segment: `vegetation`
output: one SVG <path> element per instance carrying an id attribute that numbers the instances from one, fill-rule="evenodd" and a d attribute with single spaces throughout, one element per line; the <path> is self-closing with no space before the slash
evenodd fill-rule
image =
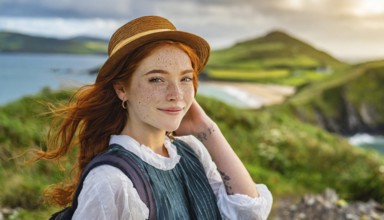
<path id="1" fill-rule="evenodd" d="M 282 32 L 278 31 L 274 31 L 262 37 L 239 43 L 229 48 L 221 50 L 213 51 L 208 65 L 206 69 L 206 74 L 210 77 L 216 80 L 247 81 L 275 83 L 291 85 L 297 86 L 316 81 L 327 77 L 332 73 L 336 72 L 346 67 L 347 65 L 324 52 L 318 50 L 309 45 Z"/>
<path id="2" fill-rule="evenodd" d="M 61 53 L 84 54 L 105 54 L 107 50 L 107 41 L 98 39 L 84 37 L 80 37 L 69 39 L 57 39 L 42 37 L 35 37 L 21 34 L 5 32 L 0 32 L 0 52 L 12 52 L 35 53 Z"/>
<path id="3" fill-rule="evenodd" d="M 285 112 L 284 108 L 277 108 L 254 111 L 233 108 L 217 101 L 203 97 L 198 97 L 199 101 L 206 110 L 218 123 L 227 138 L 246 165 L 255 181 L 267 184 L 272 191 L 276 200 L 285 196 L 299 196 L 306 192 L 321 192 L 327 187 L 334 188 L 345 199 L 359 199 L 364 200 L 372 198 L 384 203 L 384 172 L 384 160 L 382 156 L 350 146 L 344 138 L 330 134 L 319 128 L 299 121 Z M 24 98 L 0 107 L 0 170 L 0 187 L 5 190 L 0 195 L 0 207 L 22 208 L 15 214 L 17 219 L 45 219 L 58 208 L 42 204 L 41 192 L 45 187 L 68 177 L 73 159 L 69 158 L 61 162 L 59 166 L 52 166 L 51 162 L 41 161 L 32 164 L 26 162 L 31 156 L 31 150 L 36 148 L 45 149 L 45 137 L 51 117 L 45 114 L 48 110 L 46 103 L 50 102 L 56 104 L 65 103 L 71 95 L 72 91 L 59 91 L 55 92 L 45 88 L 39 95 Z M 61 171 L 66 168 L 66 172 Z"/>
<path id="4" fill-rule="evenodd" d="M 298 117 L 307 122 L 318 125 L 330 131 L 347 135 L 354 134 L 359 132 L 364 133 L 381 134 L 384 129 L 384 106 L 383 102 L 384 98 L 384 94 L 381 88 L 384 82 L 384 61 L 376 61 L 352 66 L 347 69 L 345 73 L 335 74 L 324 80 L 309 84 L 299 90 L 298 93 L 285 103 L 285 107 L 290 108 L 293 116 Z"/>

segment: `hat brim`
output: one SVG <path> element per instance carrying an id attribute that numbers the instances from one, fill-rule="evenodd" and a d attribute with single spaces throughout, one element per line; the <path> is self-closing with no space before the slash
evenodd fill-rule
<path id="1" fill-rule="evenodd" d="M 98 74 L 98 78 L 103 76 L 112 70 L 114 66 L 121 62 L 123 58 L 132 52 L 139 47 L 148 43 L 157 41 L 168 40 L 178 42 L 185 44 L 194 49 L 196 53 L 199 58 L 200 62 L 197 69 L 199 75 L 207 63 L 210 53 L 210 47 L 208 43 L 202 38 L 196 35 L 186 32 L 174 30 L 169 30 L 171 31 L 166 31 L 148 34 L 132 41 L 122 47 L 108 58 L 100 69 Z"/>

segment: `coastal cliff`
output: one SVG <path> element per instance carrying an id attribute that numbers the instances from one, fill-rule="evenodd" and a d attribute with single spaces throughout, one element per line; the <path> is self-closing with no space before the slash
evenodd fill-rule
<path id="1" fill-rule="evenodd" d="M 308 86 L 300 91 L 297 95 L 288 101 L 288 105 L 295 115 L 303 121 L 315 124 L 331 132 L 338 133 L 344 135 L 352 135 L 358 133 L 382 134 L 384 130 L 384 91 L 381 86 L 384 85 L 384 61 L 378 61 L 374 62 L 366 63 L 354 66 L 347 70 L 343 74 L 331 78 L 323 82 Z"/>

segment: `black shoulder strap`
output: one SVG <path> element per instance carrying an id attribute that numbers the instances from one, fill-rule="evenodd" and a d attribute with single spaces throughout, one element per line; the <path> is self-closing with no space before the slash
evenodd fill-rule
<path id="1" fill-rule="evenodd" d="M 131 180 L 141 199 L 145 203 L 149 209 L 149 220 L 156 219 L 156 207 L 152 189 L 150 184 L 148 180 L 140 168 L 133 159 L 128 156 L 123 155 L 117 151 L 111 151 L 102 154 L 92 159 L 90 163 L 86 166 L 84 170 L 78 185 L 75 195 L 73 199 L 72 206 L 73 210 L 77 209 L 78 203 L 78 197 L 80 193 L 83 186 L 84 181 L 89 172 L 94 168 L 101 165 L 110 165 L 115 167 L 119 169 Z"/>

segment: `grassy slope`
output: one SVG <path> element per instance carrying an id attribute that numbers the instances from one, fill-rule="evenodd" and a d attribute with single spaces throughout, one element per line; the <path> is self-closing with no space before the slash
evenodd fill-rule
<path id="1" fill-rule="evenodd" d="M 384 94 L 382 88 L 384 81 L 384 61 L 375 61 L 356 65 L 347 69 L 344 74 L 336 74 L 322 81 L 307 86 L 300 90 L 298 94 L 297 94 L 286 103 L 298 111 L 308 122 L 316 123 L 316 117 L 314 109 L 317 109 L 324 113 L 326 117 L 334 118 L 341 117 L 342 112 L 338 111 L 341 109 L 341 104 L 348 102 L 358 111 L 364 106 L 368 106 L 370 110 L 376 112 L 376 117 L 372 118 L 375 123 L 384 123 L 384 115 L 381 113 L 384 112 L 384 106 L 383 102 L 384 98 Z"/>
<path id="2" fill-rule="evenodd" d="M 279 31 L 268 33 L 266 36 L 239 43 L 229 48 L 212 52 L 208 66 L 206 71 L 209 76 L 216 79 L 268 82 L 273 82 L 296 85 L 300 85 L 309 81 L 314 81 L 328 76 L 317 71 L 323 69 L 329 68 L 329 71 L 334 72 L 345 67 L 345 64 L 324 52 L 320 51 L 308 44 Z"/>
<path id="3" fill-rule="evenodd" d="M 255 181 L 265 183 L 270 187 L 276 199 L 282 196 L 293 195 L 298 196 L 306 192 L 318 192 L 327 187 L 335 188 L 345 199 L 363 199 L 374 198 L 382 202 L 384 201 L 384 176 L 380 170 L 384 165 L 383 158 L 375 154 L 363 151 L 349 145 L 342 137 L 334 136 L 313 126 L 302 123 L 278 110 L 274 109 L 259 111 L 249 111 L 232 108 L 216 101 L 202 97 L 198 97 L 199 101 L 210 115 L 216 120 L 229 141 L 246 165 Z M 44 139 L 47 129 L 47 125 L 50 119 L 40 113 L 48 111 L 43 103 L 48 101 L 58 103 L 68 99 L 70 92 L 53 93 L 47 89 L 40 96 L 24 98 L 0 108 L 0 167 L 2 171 L 0 175 L 0 188 L 5 189 L 0 195 L 0 206 L 23 207 L 22 211 L 17 216 L 21 219 L 46 219 L 48 214 L 55 208 L 42 206 L 39 192 L 46 186 L 55 182 L 64 176 L 57 167 L 44 161 L 32 165 L 24 163 L 29 154 L 24 153 L 33 146 L 39 146 L 44 148 Z M 62 162 L 63 167 L 69 167 L 71 159 Z"/>
<path id="4" fill-rule="evenodd" d="M 366 74 L 369 69 L 379 69 L 384 67 L 384 60 L 380 60 L 378 61 L 374 61 L 366 63 L 359 64 L 351 66 L 345 69 L 345 74 L 336 74 L 326 79 L 307 86 L 303 89 L 296 95 L 292 98 L 292 102 L 299 103 L 304 103 L 308 101 L 314 94 L 318 94 L 326 90 L 342 86 L 358 79 Z"/>
<path id="5" fill-rule="evenodd" d="M 86 54 L 105 54 L 107 50 L 107 42 L 95 39 L 77 38 L 63 40 L 59 39 L 48 38 L 42 37 L 36 37 L 20 34 L 4 32 L 0 32 L 0 52 L 17 52 L 40 53 L 63 53 Z"/>

